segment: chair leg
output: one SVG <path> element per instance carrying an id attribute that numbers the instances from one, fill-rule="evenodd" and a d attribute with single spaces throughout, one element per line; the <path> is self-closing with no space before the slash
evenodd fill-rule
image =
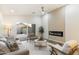
<path id="1" fill-rule="evenodd" d="M 52 54 L 57 55 L 57 54 L 54 48 L 52 47 L 51 46 L 52 50 L 51 52 L 50 50 L 51 54 L 52 56 Z"/>

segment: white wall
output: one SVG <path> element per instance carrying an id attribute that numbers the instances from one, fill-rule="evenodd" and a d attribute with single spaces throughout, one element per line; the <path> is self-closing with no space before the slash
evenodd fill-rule
<path id="1" fill-rule="evenodd" d="M 78 40 L 79 42 L 79 5 L 69 5 L 65 7 L 65 34 L 66 32 L 65 37 L 66 41 L 71 40 Z"/>
<path id="2" fill-rule="evenodd" d="M 34 16 L 36 17 L 32 17 L 29 23 L 34 24 L 36 24 L 36 34 L 39 35 L 39 28 L 42 24 L 41 23 L 41 17 L 39 16 Z"/>
<path id="3" fill-rule="evenodd" d="M 42 24 L 42 25 L 44 29 L 44 34 L 43 35 L 45 39 L 48 39 L 48 20 L 50 16 L 48 15 L 50 14 L 45 14 L 47 15 L 42 16 L 42 22 L 41 20 Z"/>
<path id="4" fill-rule="evenodd" d="M 2 27 L 3 21 L 3 17 L 1 13 L 0 14 L 0 34 L 3 34 L 3 25 Z"/>

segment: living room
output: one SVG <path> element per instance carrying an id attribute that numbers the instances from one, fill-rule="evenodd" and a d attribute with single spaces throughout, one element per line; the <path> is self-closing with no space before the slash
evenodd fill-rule
<path id="1" fill-rule="evenodd" d="M 0 4 L 0 50 L 1 48 L 0 53 L 2 55 L 62 55 L 60 54 L 65 55 L 72 55 L 77 54 L 78 56 L 79 52 L 79 46 L 78 41 L 79 43 L 78 37 L 79 39 L 78 32 L 79 28 L 78 23 L 79 15 L 78 17 L 79 11 L 79 7 L 78 9 L 79 5 L 77 4 L 78 5 L 69 4 L 71 5 L 63 4 Z"/>

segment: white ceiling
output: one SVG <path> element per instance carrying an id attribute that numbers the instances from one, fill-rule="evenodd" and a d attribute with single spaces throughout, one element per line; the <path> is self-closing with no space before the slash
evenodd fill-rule
<path id="1" fill-rule="evenodd" d="M 35 12 L 35 15 L 41 15 L 41 6 L 43 6 L 45 10 L 45 12 L 49 12 L 53 10 L 62 6 L 64 5 L 56 4 L 3 4 L 1 5 L 0 6 L 0 12 L 4 15 L 34 15 L 33 12 Z M 13 9 L 14 11 L 14 13 L 9 12 Z"/>

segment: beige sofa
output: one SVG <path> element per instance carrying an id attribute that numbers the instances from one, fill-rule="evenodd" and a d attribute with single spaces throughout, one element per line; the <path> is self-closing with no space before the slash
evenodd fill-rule
<path id="1" fill-rule="evenodd" d="M 0 40 L 0 55 L 29 55 L 29 50 L 25 49 L 13 49 L 15 48 L 16 48 L 16 46 L 13 48 L 11 46 L 12 50 L 11 51 L 10 47 L 7 42 L 3 40 Z"/>
<path id="2" fill-rule="evenodd" d="M 23 49 L 24 50 L 19 50 L 12 52 L 4 54 L 5 55 L 29 55 L 29 50 Z"/>

